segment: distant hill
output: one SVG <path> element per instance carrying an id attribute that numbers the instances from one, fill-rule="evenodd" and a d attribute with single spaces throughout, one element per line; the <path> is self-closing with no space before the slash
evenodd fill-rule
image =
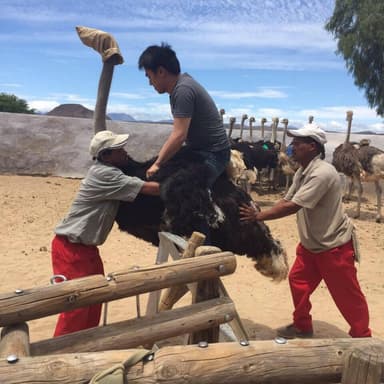
<path id="1" fill-rule="evenodd" d="M 109 113 L 108 116 L 113 120 L 122 121 L 131 122 L 136 121 L 131 115 L 124 113 Z"/>
<path id="2" fill-rule="evenodd" d="M 88 109 L 82 105 L 80 104 L 61 104 L 50 111 L 46 113 L 46 115 L 53 116 L 67 117 L 84 118 L 88 118 L 92 119 L 94 114 L 94 111 Z M 111 120 L 111 118 L 107 116 L 106 120 Z"/>

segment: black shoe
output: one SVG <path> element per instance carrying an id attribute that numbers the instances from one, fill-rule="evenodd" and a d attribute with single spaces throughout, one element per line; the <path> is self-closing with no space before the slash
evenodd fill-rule
<path id="1" fill-rule="evenodd" d="M 277 331 L 277 336 L 282 337 L 286 339 L 303 338 L 312 338 L 313 336 L 313 331 L 303 332 L 294 326 L 294 324 L 289 324 L 289 325 L 282 327 L 278 328 Z"/>

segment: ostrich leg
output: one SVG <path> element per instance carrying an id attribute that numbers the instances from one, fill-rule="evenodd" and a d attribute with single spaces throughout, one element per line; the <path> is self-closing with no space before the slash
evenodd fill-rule
<path id="1" fill-rule="evenodd" d="M 381 203 L 382 189 L 379 180 L 376 180 L 374 181 L 375 185 L 377 200 L 377 209 L 376 222 L 379 223 L 381 222 Z"/>
<path id="2" fill-rule="evenodd" d="M 76 30 L 80 38 L 83 43 L 99 52 L 102 56 L 103 66 L 99 81 L 98 91 L 94 117 L 94 129 L 95 133 L 106 129 L 106 108 L 115 65 L 122 64 L 124 60 L 121 54 L 117 43 L 113 36 L 103 31 L 77 25 Z"/>

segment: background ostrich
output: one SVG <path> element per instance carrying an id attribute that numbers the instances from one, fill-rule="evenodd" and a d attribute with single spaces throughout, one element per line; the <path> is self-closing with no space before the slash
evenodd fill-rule
<path id="1" fill-rule="evenodd" d="M 260 180 L 263 175 L 267 179 L 268 189 L 271 190 L 271 189 L 276 190 L 276 180 L 277 174 L 276 169 L 278 165 L 278 156 L 280 149 L 280 144 L 277 140 L 277 132 L 279 121 L 279 117 L 273 117 L 271 127 L 271 138 L 268 142 L 264 140 L 262 146 L 270 151 L 271 155 L 275 160 L 268 163 L 266 167 L 265 166 L 260 174 Z"/>
<path id="2" fill-rule="evenodd" d="M 352 111 L 346 111 L 346 119 L 348 123 L 345 142 L 336 147 L 333 153 L 332 163 L 335 167 L 337 171 L 342 173 L 349 178 L 349 185 L 348 192 L 345 196 L 345 199 L 349 200 L 351 196 L 354 184 L 356 183 L 358 192 L 356 211 L 354 217 L 356 218 L 360 216 L 361 200 L 363 189 L 361 179 L 363 175 L 363 169 L 359 159 L 359 151 L 350 141 L 350 136 L 353 113 Z"/>
<path id="3" fill-rule="evenodd" d="M 243 114 L 241 120 L 240 128 L 240 132 L 239 139 L 242 140 L 243 140 L 243 136 L 244 124 L 247 119 L 248 119 L 248 115 L 247 114 Z"/>
<path id="4" fill-rule="evenodd" d="M 370 141 L 362 139 L 359 144 L 358 154 L 361 165 L 364 171 L 363 176 L 363 181 L 367 181 L 375 183 L 375 188 L 377 201 L 377 205 L 376 222 L 381 222 L 382 217 L 381 214 L 381 207 L 382 189 L 380 184 L 380 180 L 384 178 L 384 152 L 376 147 L 370 145 Z"/>
<path id="5" fill-rule="evenodd" d="M 223 121 L 224 121 L 225 109 L 221 108 L 219 111 L 220 116 L 222 120 Z"/>
<path id="6" fill-rule="evenodd" d="M 271 180 L 273 180 L 273 171 L 271 172 L 277 165 L 277 152 L 275 148 L 275 142 L 267 141 L 265 142 L 261 140 L 255 143 L 250 141 L 243 140 L 244 123 L 248 116 L 247 114 L 243 114 L 240 126 L 240 137 L 235 139 L 231 139 L 230 135 L 233 129 L 234 122 L 235 122 L 234 118 L 230 118 L 230 126 L 229 135 L 232 150 L 236 150 L 242 153 L 244 162 L 247 168 L 246 172 L 242 172 L 242 185 L 246 185 L 245 190 L 250 191 L 252 184 L 255 184 L 258 176 L 262 171 L 267 175 L 269 187 L 271 184 Z M 250 128 L 255 118 L 251 118 Z M 276 138 L 276 132 L 271 134 Z M 276 126 L 276 119 L 273 124 Z"/>
<path id="7" fill-rule="evenodd" d="M 249 119 L 249 139 L 252 144 L 253 141 L 253 124 L 255 121 L 255 117 L 253 116 L 252 115 Z"/>
<path id="8" fill-rule="evenodd" d="M 230 117 L 229 122 L 229 127 L 228 136 L 231 140 L 233 130 L 235 125 L 236 119 L 235 117 Z"/>
<path id="9" fill-rule="evenodd" d="M 278 117 L 274 117 L 272 118 L 271 133 L 271 140 L 270 138 L 271 143 L 273 143 L 276 149 L 277 139 L 277 133 L 279 121 L 279 119 Z"/>
<path id="10" fill-rule="evenodd" d="M 285 192 L 287 192 L 293 178 L 293 176 L 298 168 L 299 168 L 299 164 L 294 160 L 292 158 L 287 152 L 287 148 L 286 141 L 288 126 L 289 121 L 286 118 L 281 121 L 284 126 L 283 136 L 281 146 L 278 157 L 279 164 L 278 168 L 285 177 Z"/>
<path id="11" fill-rule="evenodd" d="M 264 141 L 265 137 L 265 124 L 267 121 L 268 120 L 264 117 L 262 118 L 261 119 L 261 123 L 260 127 L 261 131 L 261 140 Z"/>

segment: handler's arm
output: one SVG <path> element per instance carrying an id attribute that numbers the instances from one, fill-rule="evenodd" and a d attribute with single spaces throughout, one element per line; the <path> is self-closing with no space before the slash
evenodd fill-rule
<path id="1" fill-rule="evenodd" d="M 155 163 L 148 169 L 147 173 L 147 177 L 152 176 L 161 166 L 165 162 L 174 156 L 177 151 L 179 150 L 186 139 L 191 120 L 191 118 L 174 118 L 173 129 L 170 135 L 162 147 L 160 151 L 157 159 Z"/>
<path id="2" fill-rule="evenodd" d="M 144 183 L 139 193 L 143 194 L 148 195 L 158 196 L 160 193 L 160 187 L 159 183 L 151 181 L 147 181 L 149 182 L 144 182 Z"/>
<path id="3" fill-rule="evenodd" d="M 263 211 L 259 211 L 253 207 L 248 205 L 243 205 L 239 208 L 241 221 L 254 221 L 258 220 L 261 221 L 277 219 L 283 217 L 293 214 L 300 210 L 302 207 L 291 201 L 286 200 L 282 199 L 283 200 L 278 201 L 274 206 L 269 209 Z"/>

